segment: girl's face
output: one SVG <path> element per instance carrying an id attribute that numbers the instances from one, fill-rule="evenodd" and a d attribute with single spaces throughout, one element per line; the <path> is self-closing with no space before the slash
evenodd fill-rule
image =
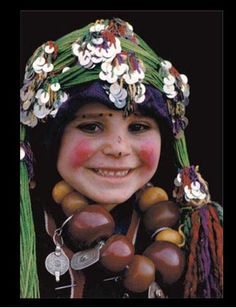
<path id="1" fill-rule="evenodd" d="M 128 117 L 124 118 L 122 111 L 114 111 L 99 103 L 88 103 L 79 109 L 74 120 L 66 126 L 62 137 L 57 164 L 58 171 L 64 180 L 76 190 L 88 198 L 99 204 L 118 204 L 124 202 L 147 183 L 153 176 L 157 168 L 160 156 L 161 142 L 161 138 L 159 128 L 154 119 L 138 114 L 133 114 Z"/>

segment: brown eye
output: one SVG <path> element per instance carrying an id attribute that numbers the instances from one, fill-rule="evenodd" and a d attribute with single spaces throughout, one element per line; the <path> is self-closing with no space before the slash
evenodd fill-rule
<path id="1" fill-rule="evenodd" d="M 87 123 L 85 124 L 81 124 L 77 126 L 77 128 L 84 132 L 89 133 L 97 133 L 101 131 L 103 131 L 103 126 L 99 123 Z"/>
<path id="2" fill-rule="evenodd" d="M 134 123 L 130 124 L 128 128 L 129 132 L 135 133 L 142 132 L 146 131 L 150 129 L 150 126 L 142 123 Z"/>

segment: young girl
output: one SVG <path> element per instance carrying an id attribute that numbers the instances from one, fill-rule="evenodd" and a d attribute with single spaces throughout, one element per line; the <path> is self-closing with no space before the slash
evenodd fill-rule
<path id="1" fill-rule="evenodd" d="M 21 297 L 119 298 L 138 297 L 222 297 L 222 207 L 211 201 L 207 184 L 201 176 L 197 168 L 189 164 L 183 129 L 188 125 L 184 107 L 188 105 L 189 89 L 187 77 L 176 70 L 171 63 L 158 57 L 142 39 L 135 34 L 130 24 L 118 18 L 108 20 L 99 20 L 54 42 L 49 41 L 38 48 L 27 64 L 24 84 L 21 92 Z M 41 223 L 38 210 L 44 208 L 46 230 L 50 238 L 38 231 Z M 29 200 L 28 184 L 32 189 L 36 181 L 36 187 L 30 191 L 35 221 L 35 235 Z M 28 136 L 30 143 L 26 141 L 25 130 L 29 125 L 36 133 Z M 35 176 L 33 179 L 31 144 L 35 158 Z M 174 174 L 173 166 L 178 168 L 178 175 Z M 175 152 L 175 162 L 172 156 L 172 145 Z M 172 195 L 171 181 L 175 187 Z M 35 252 L 35 237 L 36 241 L 37 259 Z M 34 261 L 28 260 L 29 253 Z M 48 254 L 41 253 L 46 249 Z"/>

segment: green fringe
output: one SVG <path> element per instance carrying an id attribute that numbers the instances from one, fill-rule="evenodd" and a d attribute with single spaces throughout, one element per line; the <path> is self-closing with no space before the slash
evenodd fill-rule
<path id="1" fill-rule="evenodd" d="M 212 204 L 215 208 L 218 214 L 219 219 L 222 227 L 223 225 L 223 207 L 218 203 L 214 201 L 212 201 Z"/>
<path id="2" fill-rule="evenodd" d="M 189 209 L 180 208 L 182 212 L 181 217 L 181 224 L 184 224 L 183 228 L 183 232 L 185 236 L 185 245 L 184 249 L 187 251 L 189 251 L 189 249 L 191 237 L 192 222 L 191 219 L 192 211 L 189 207 Z"/>
<path id="3" fill-rule="evenodd" d="M 175 139 L 174 144 L 175 151 L 177 160 L 177 166 L 181 168 L 188 167 L 190 166 L 190 162 L 189 161 L 187 149 L 185 137 L 184 133 L 184 131 L 182 135 L 179 139 Z"/>
<path id="4" fill-rule="evenodd" d="M 20 298 L 40 298 L 39 287 L 39 283 L 37 271 L 36 256 L 36 239 L 30 198 L 29 187 L 29 181 L 27 168 L 25 162 L 21 160 L 20 165 Z M 23 126 L 21 126 L 20 136 L 20 140 L 23 141 L 25 137 L 25 130 Z"/>

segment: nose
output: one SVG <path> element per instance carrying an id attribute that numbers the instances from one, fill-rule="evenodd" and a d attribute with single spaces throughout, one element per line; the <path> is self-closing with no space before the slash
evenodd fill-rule
<path id="1" fill-rule="evenodd" d="M 113 136 L 114 135 L 110 136 L 103 148 L 103 154 L 116 158 L 119 158 L 130 155 L 131 149 L 130 142 L 123 136 L 119 135 Z"/>

